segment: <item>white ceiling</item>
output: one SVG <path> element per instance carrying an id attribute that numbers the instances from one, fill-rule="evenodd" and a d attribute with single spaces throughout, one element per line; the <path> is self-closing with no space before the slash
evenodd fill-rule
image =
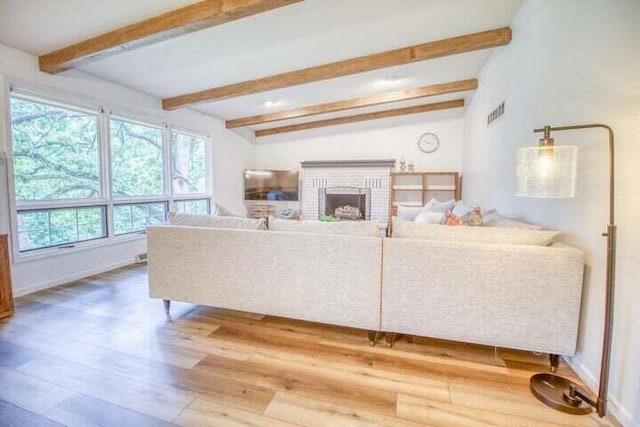
<path id="1" fill-rule="evenodd" d="M 306 0 L 299 3 L 103 59 L 81 67 L 81 71 L 163 98 L 307 67 L 450 37 L 508 26 L 513 20 L 523 0 Z M 186 0 L 0 0 L 0 43 L 37 55 L 45 53 L 122 26 L 194 2 Z M 489 49 L 313 83 L 195 106 L 196 110 L 224 119 L 232 119 L 395 90 L 476 77 L 491 53 Z M 452 94 L 444 96 L 391 104 L 385 106 L 275 123 L 254 128 L 265 128 L 299 122 L 459 98 L 466 94 Z M 393 85 L 385 84 L 384 77 L 398 76 L 403 78 Z M 277 105 L 268 107 L 263 104 L 267 100 L 277 100 Z"/>

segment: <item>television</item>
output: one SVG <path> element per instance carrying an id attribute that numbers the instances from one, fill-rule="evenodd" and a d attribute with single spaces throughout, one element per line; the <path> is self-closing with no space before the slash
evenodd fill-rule
<path id="1" fill-rule="evenodd" d="M 287 201 L 298 201 L 298 171 L 274 170 L 265 170 L 247 169 L 244 173 L 245 200 Z"/>

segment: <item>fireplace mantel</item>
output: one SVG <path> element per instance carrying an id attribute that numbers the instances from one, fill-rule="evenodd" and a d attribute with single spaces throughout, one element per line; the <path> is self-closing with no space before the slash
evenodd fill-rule
<path id="1" fill-rule="evenodd" d="M 373 221 L 378 221 L 380 228 L 385 228 L 388 223 L 390 200 L 390 187 L 391 175 L 396 163 L 394 159 L 372 159 L 368 160 L 329 160 L 323 161 L 317 160 L 301 162 L 302 168 L 302 201 L 301 206 L 303 219 L 318 220 L 319 215 L 326 212 L 319 201 L 322 197 L 320 193 L 329 189 L 339 187 L 348 187 L 367 190 L 365 217 Z"/>
<path id="2" fill-rule="evenodd" d="M 301 161 L 301 168 L 327 168 L 334 167 L 339 168 L 362 167 L 379 167 L 395 168 L 395 159 L 382 159 L 380 160 L 337 160 L 315 161 Z"/>

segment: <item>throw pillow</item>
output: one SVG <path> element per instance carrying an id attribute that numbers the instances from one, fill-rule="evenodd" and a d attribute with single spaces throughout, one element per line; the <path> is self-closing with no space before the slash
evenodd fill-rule
<path id="1" fill-rule="evenodd" d="M 403 219 L 407 221 L 414 221 L 419 213 L 421 212 L 424 207 L 422 206 L 417 207 L 411 206 L 406 206 L 398 205 L 396 213 L 398 217 Z"/>
<path id="2" fill-rule="evenodd" d="M 445 212 L 444 216 L 442 220 L 442 224 L 452 226 L 458 225 L 473 226 L 483 226 L 483 219 L 480 207 L 476 207 L 469 211 L 465 214 L 461 216 L 456 215 L 454 210 Z"/>
<path id="3" fill-rule="evenodd" d="M 443 217 L 443 213 L 437 212 L 425 212 L 415 218 L 414 222 L 418 223 L 439 224 L 442 222 Z"/>
<path id="4" fill-rule="evenodd" d="M 455 200 L 451 200 L 444 202 L 439 202 L 435 199 L 431 199 L 422 209 L 420 213 L 415 217 L 415 222 L 424 223 L 433 223 L 433 215 L 430 216 L 429 214 L 434 213 L 438 213 L 442 215 L 453 207 L 455 203 Z M 441 220 L 442 216 L 439 217 Z"/>
<path id="5" fill-rule="evenodd" d="M 539 230 L 515 228 L 480 227 L 449 227 L 441 225 L 425 224 L 421 224 L 404 221 L 395 217 L 393 219 L 393 236 L 397 238 L 403 238 L 433 240 L 487 243 L 529 245 L 546 246 L 552 243 L 559 234 L 559 231 L 547 230 Z"/>
<path id="6" fill-rule="evenodd" d="M 380 230 L 377 222 L 373 221 L 338 221 L 330 222 L 307 220 L 299 220 L 301 221 L 281 219 L 270 216 L 268 222 L 270 231 L 281 231 L 298 232 L 320 234 L 334 234 L 369 237 L 376 237 L 380 236 Z"/>
<path id="7" fill-rule="evenodd" d="M 235 217 L 217 216 L 190 214 L 185 214 L 169 213 L 168 218 L 168 223 L 171 225 L 177 225 L 201 227 L 216 228 L 233 228 L 242 229 L 265 230 L 266 226 L 264 218 L 256 219 Z"/>
<path id="8" fill-rule="evenodd" d="M 463 225 L 461 218 L 461 217 L 456 216 L 452 211 L 449 211 L 445 212 L 442 218 L 442 222 L 440 222 L 444 225 L 453 226 Z"/>

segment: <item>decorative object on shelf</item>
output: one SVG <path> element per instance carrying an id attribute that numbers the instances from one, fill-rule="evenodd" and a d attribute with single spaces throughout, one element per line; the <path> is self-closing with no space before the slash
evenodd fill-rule
<path id="1" fill-rule="evenodd" d="M 410 172 L 414 172 L 415 170 L 415 166 L 413 162 L 411 161 L 408 165 L 408 171 Z"/>
<path id="2" fill-rule="evenodd" d="M 440 142 L 438 137 L 435 133 L 431 132 L 426 132 L 420 136 L 417 143 L 418 147 L 422 152 L 427 154 L 435 152 L 440 146 Z"/>
<path id="3" fill-rule="evenodd" d="M 404 155 L 401 155 L 400 160 L 400 171 L 402 172 L 406 171 L 406 164 Z"/>
<path id="4" fill-rule="evenodd" d="M 517 196 L 562 198 L 575 196 L 575 186 L 577 147 L 559 147 L 554 145 L 554 141 L 549 132 L 584 129 L 601 128 L 608 130 L 608 146 L 609 156 L 608 163 L 609 195 L 609 224 L 603 236 L 607 237 L 607 248 L 604 327 L 598 397 L 594 400 L 574 382 L 554 374 L 540 373 L 533 376 L 530 381 L 530 391 L 543 403 L 557 410 L 573 414 L 587 414 L 595 407 L 599 416 L 603 418 L 606 414 L 613 320 L 615 276 L 616 240 L 616 229 L 614 214 L 614 132 L 609 126 L 602 124 L 587 124 L 570 126 L 548 127 L 534 129 L 534 133 L 544 132 L 543 138 L 539 140 L 539 146 L 518 149 L 517 162 Z"/>

